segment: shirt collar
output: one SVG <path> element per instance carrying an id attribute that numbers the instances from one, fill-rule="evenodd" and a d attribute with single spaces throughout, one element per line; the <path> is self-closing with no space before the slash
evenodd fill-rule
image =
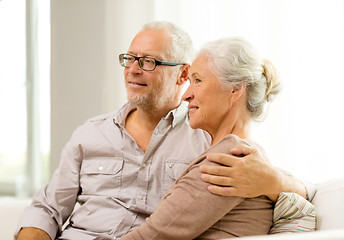
<path id="1" fill-rule="evenodd" d="M 125 122 L 127 117 L 129 113 L 135 109 L 137 108 L 129 103 L 126 103 L 115 115 L 113 121 L 116 124 L 124 128 L 125 126 Z"/>
<path id="2" fill-rule="evenodd" d="M 172 110 L 168 113 L 164 119 L 173 119 L 172 124 L 173 129 L 176 125 L 178 125 L 182 120 L 183 122 L 188 112 L 188 106 L 187 102 L 183 101 L 182 101 L 180 105 L 176 108 Z"/>
<path id="3" fill-rule="evenodd" d="M 182 101 L 180 105 L 176 108 L 170 111 L 163 119 L 170 120 L 168 119 L 173 119 L 172 122 L 172 126 L 173 128 L 177 125 L 182 121 L 184 120 L 188 112 L 188 106 L 187 102 L 183 101 Z M 121 127 L 125 127 L 125 124 L 126 118 L 131 111 L 132 111 L 137 108 L 136 107 L 129 103 L 127 103 L 115 114 L 114 119 L 114 123 L 120 125 Z"/>

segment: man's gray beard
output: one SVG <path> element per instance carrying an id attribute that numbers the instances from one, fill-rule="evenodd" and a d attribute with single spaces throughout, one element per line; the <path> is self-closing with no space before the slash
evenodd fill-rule
<path id="1" fill-rule="evenodd" d="M 128 95 L 128 102 L 135 105 L 136 106 L 144 109 L 148 111 L 158 111 L 164 109 L 168 106 L 170 105 L 170 100 L 171 102 L 173 97 L 173 93 L 172 90 L 167 90 L 160 86 L 159 88 L 152 92 L 150 92 L 143 96 L 136 96 L 130 97 L 132 96 Z"/>
<path id="2" fill-rule="evenodd" d="M 157 95 L 153 96 L 153 94 L 151 94 L 147 96 L 140 96 L 132 97 L 128 97 L 128 102 L 136 106 L 144 109 L 150 111 L 158 110 L 161 104 L 159 104 L 159 100 Z"/>

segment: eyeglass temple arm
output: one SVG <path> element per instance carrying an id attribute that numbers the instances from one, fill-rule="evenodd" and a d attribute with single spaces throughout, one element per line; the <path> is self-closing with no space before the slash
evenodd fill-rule
<path id="1" fill-rule="evenodd" d="M 162 65 L 173 66 L 180 65 L 184 65 L 187 63 L 174 62 L 170 62 L 164 61 L 154 60 L 156 61 L 156 65 Z"/>

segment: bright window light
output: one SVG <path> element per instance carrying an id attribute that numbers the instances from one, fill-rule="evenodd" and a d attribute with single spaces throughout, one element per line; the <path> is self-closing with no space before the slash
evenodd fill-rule
<path id="1" fill-rule="evenodd" d="M 279 71 L 284 88 L 281 94 L 270 106 L 267 118 L 261 123 L 255 123 L 252 127 L 252 138 L 264 147 L 270 158 L 272 164 L 289 171 L 296 176 L 316 182 L 343 175 L 344 160 L 340 152 L 342 145 L 344 114 L 341 106 L 344 101 L 344 78 L 342 72 L 344 68 L 344 0 L 244 0 L 240 1 L 232 0 L 191 0 L 187 1 L 179 0 L 156 1 L 156 19 L 172 21 L 183 27 L 190 34 L 196 48 L 208 41 L 227 36 L 242 36 L 254 44 L 263 57 L 271 60 Z"/>
<path id="2" fill-rule="evenodd" d="M 0 4 L 0 27 L 1 31 L 0 44 L 0 116 L 1 120 L 0 129 L 0 195 L 15 195 L 19 197 L 23 197 L 33 193 L 48 179 L 48 167 L 50 151 L 50 1 L 42 0 L 20 1 L 14 1 L 2 0 Z M 34 71 L 35 80 L 28 81 L 27 71 Z M 27 11 L 27 4 L 32 4 L 34 11 Z M 30 106 L 30 94 L 34 95 L 35 100 Z M 37 61 L 37 69 L 29 69 Z M 30 152 L 38 152 L 34 160 Z M 32 46 L 39 46 L 35 49 L 28 49 Z M 28 28 L 27 19 L 31 20 Z M 29 140 L 30 134 L 34 137 Z M 30 36 L 34 36 L 31 40 Z M 31 111 L 34 107 L 35 111 Z"/>

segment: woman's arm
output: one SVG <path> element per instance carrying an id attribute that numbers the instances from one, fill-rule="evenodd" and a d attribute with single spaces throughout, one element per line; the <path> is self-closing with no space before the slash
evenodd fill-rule
<path id="1" fill-rule="evenodd" d="M 173 240 L 181 240 L 193 239 L 201 234 L 213 225 L 233 208 L 241 202 L 244 198 L 236 197 L 224 197 L 210 193 L 207 189 L 208 184 L 200 180 L 201 173 L 199 169 L 200 165 L 206 164 L 215 165 L 206 160 L 204 155 L 201 163 L 193 165 L 187 173 L 178 180 L 169 190 L 159 204 L 157 208 L 151 216 L 147 219 L 145 223 L 132 232 L 120 239 L 123 240 L 146 239 L 152 240 L 156 239 Z"/>

